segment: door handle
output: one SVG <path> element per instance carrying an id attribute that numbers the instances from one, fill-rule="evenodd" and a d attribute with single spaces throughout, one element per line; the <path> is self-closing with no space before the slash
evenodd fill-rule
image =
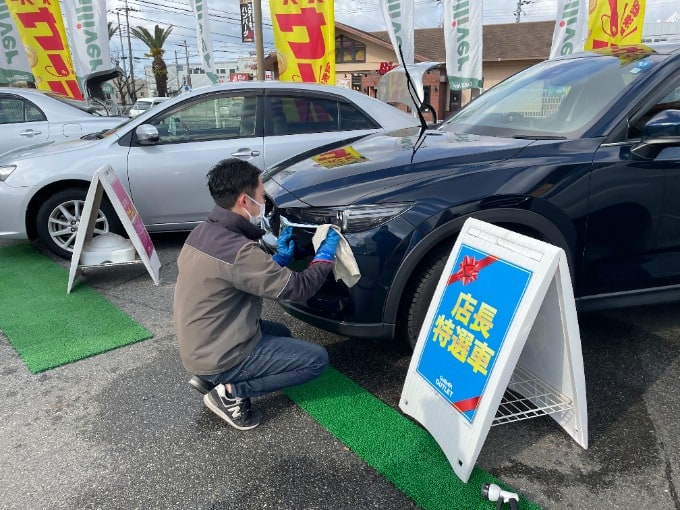
<path id="1" fill-rule="evenodd" d="M 256 150 L 252 150 L 247 148 L 242 148 L 240 149 L 239 149 L 235 152 L 231 154 L 233 157 L 257 157 L 260 155 L 260 151 Z"/>
<path id="2" fill-rule="evenodd" d="M 32 137 L 33 136 L 40 135 L 41 133 L 41 131 L 37 131 L 32 129 L 28 129 L 19 133 L 20 136 Z"/>

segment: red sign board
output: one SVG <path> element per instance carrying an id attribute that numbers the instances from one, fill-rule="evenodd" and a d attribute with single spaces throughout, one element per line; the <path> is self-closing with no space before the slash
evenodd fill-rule
<path id="1" fill-rule="evenodd" d="M 380 65 L 378 72 L 381 75 L 383 75 L 392 69 L 396 67 L 396 64 L 395 64 L 391 62 L 381 62 Z"/>
<path id="2" fill-rule="evenodd" d="M 249 73 L 232 73 L 231 72 L 229 81 L 233 82 L 240 81 L 248 81 L 251 79 Z"/>

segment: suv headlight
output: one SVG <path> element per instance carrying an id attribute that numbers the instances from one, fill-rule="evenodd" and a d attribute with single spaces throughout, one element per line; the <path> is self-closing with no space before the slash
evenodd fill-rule
<path id="1" fill-rule="evenodd" d="M 16 165 L 9 165 L 7 166 L 0 166 L 0 181 L 5 181 L 11 174 L 16 168 Z"/>
<path id="2" fill-rule="evenodd" d="M 328 223 L 340 226 L 344 233 L 354 233 L 372 229 L 386 223 L 402 214 L 414 205 L 410 203 L 390 203 L 371 205 L 361 205 L 330 207 L 316 208 L 317 207 L 284 209 L 280 212 L 289 220 L 300 223 L 318 224 L 319 225 Z"/>

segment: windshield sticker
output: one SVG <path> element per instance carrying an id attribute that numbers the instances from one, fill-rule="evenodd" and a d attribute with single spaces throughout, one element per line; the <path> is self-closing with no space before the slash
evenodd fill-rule
<path id="1" fill-rule="evenodd" d="M 409 150 L 413 149 L 414 145 L 414 141 L 412 137 L 402 137 L 397 139 L 396 144 L 398 149 L 405 150 Z"/>
<path id="2" fill-rule="evenodd" d="M 368 159 L 359 153 L 353 148 L 350 146 L 343 147 L 320 154 L 311 158 L 314 161 L 320 166 L 327 168 L 332 168 L 368 161 Z"/>
<path id="3" fill-rule="evenodd" d="M 478 141 L 482 138 L 479 135 L 467 133 L 457 132 L 451 132 L 447 134 L 447 138 L 452 141 L 457 142 L 473 142 Z"/>
<path id="4" fill-rule="evenodd" d="M 645 59 L 639 61 L 635 63 L 635 67 L 631 68 L 629 72 L 631 74 L 637 74 L 645 70 L 651 66 L 653 64 L 649 60 L 645 58 Z"/>

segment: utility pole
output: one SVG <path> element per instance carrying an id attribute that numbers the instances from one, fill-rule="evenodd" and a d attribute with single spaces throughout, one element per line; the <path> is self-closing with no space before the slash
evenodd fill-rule
<path id="1" fill-rule="evenodd" d="M 136 100 L 136 85 L 134 76 L 133 65 L 133 57 L 131 44 L 130 31 L 129 19 L 128 12 L 129 14 L 128 0 L 125 0 L 125 13 L 127 29 L 128 46 L 130 63 L 130 78 L 132 85 L 132 90 L 131 99 L 134 103 Z"/>
<path id="2" fill-rule="evenodd" d="M 126 59 L 124 51 L 123 40 L 122 31 L 120 23 L 120 14 L 118 10 L 116 13 L 117 14 L 118 26 L 118 31 L 120 39 L 120 43 L 122 55 L 121 59 L 123 60 L 123 69 L 126 76 L 127 76 L 127 71 L 126 66 L 127 68 L 125 61 Z"/>
<path id="3" fill-rule="evenodd" d="M 175 56 L 176 70 L 176 74 L 177 90 L 179 93 L 180 88 L 179 73 L 179 68 L 178 59 L 177 50 L 174 50 Z"/>
<path id="4" fill-rule="evenodd" d="M 254 28 L 254 32 L 256 47 L 257 77 L 258 81 L 264 81 L 264 56 L 263 41 L 262 18 L 261 0 L 253 0 Z"/>
<path id="5" fill-rule="evenodd" d="M 191 74 L 189 66 L 189 61 L 188 46 L 186 41 L 185 39 L 183 44 L 177 44 L 178 46 L 183 47 L 184 47 L 185 51 L 186 62 L 187 70 L 187 74 L 186 76 L 187 82 L 186 82 L 190 89 L 192 87 L 191 78 Z"/>
<path id="6" fill-rule="evenodd" d="M 119 32 L 121 43 L 121 50 L 124 54 L 123 45 L 122 33 L 120 29 L 120 20 L 119 11 L 124 9 L 126 22 L 128 49 L 128 58 L 130 61 L 130 75 L 127 84 L 128 94 L 133 104 L 136 100 L 136 90 L 133 65 L 133 59 L 130 34 L 129 15 L 129 10 L 137 11 L 137 9 L 128 8 L 128 0 L 125 0 L 125 7 L 116 9 L 118 18 L 119 28 Z M 127 75 L 127 71 L 124 63 L 124 70 Z M 125 58 L 123 55 L 123 59 L 125 62 Z"/>

